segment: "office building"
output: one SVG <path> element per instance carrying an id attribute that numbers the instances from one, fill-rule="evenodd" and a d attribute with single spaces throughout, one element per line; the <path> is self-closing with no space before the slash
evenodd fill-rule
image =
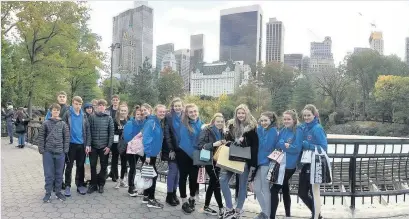
<path id="1" fill-rule="evenodd" d="M 311 42 L 310 54 L 309 67 L 309 73 L 314 74 L 323 74 L 335 68 L 332 50 L 332 42 L 331 37 L 327 36 L 324 40 L 323 42 Z"/>
<path id="2" fill-rule="evenodd" d="M 119 48 L 115 48 L 113 52 L 113 58 L 112 62 L 114 75 L 119 73 L 121 79 L 125 80 L 134 74 L 138 74 L 138 67 L 141 66 L 147 56 L 151 62 L 152 60 L 153 46 L 153 9 L 147 6 L 146 2 L 136 2 L 135 7 L 119 14 L 113 18 L 113 32 L 112 43 L 115 44 L 119 43 Z"/>
<path id="3" fill-rule="evenodd" d="M 284 37 L 285 29 L 283 24 L 282 21 L 279 21 L 275 18 L 270 18 L 268 23 L 266 25 L 266 62 L 276 61 L 277 62 L 283 62 L 284 60 Z"/>
<path id="4" fill-rule="evenodd" d="M 292 67 L 300 71 L 302 71 L 303 61 L 303 54 L 285 54 L 284 57 L 284 64 L 288 66 Z"/>
<path id="5" fill-rule="evenodd" d="M 156 68 L 158 71 L 162 70 L 161 68 L 162 64 L 162 60 L 165 55 L 174 52 L 174 44 L 172 43 L 168 43 L 166 44 L 158 45 L 156 48 Z"/>
<path id="6" fill-rule="evenodd" d="M 176 60 L 176 70 L 182 78 L 184 83 L 183 88 L 187 93 L 189 91 L 190 77 L 190 58 L 191 51 L 188 49 L 179 49 L 181 50 L 177 50 L 174 52 Z"/>
<path id="7" fill-rule="evenodd" d="M 255 64 L 259 61 L 261 61 L 262 41 L 263 14 L 260 5 L 253 5 L 251 6 L 239 7 L 221 10 L 220 15 L 220 46 L 219 57 L 220 61 L 236 60 L 240 60 L 244 61 L 244 64 Z"/>
<path id="8" fill-rule="evenodd" d="M 199 34 L 195 35 L 191 35 L 190 38 L 190 71 L 194 71 L 195 68 L 197 64 L 203 62 L 204 60 L 204 49 L 205 41 L 204 34 Z"/>
<path id="9" fill-rule="evenodd" d="M 161 71 L 165 71 L 166 69 L 177 72 L 177 64 L 175 56 L 173 53 L 168 53 L 163 56 L 161 63 Z"/>
<path id="10" fill-rule="evenodd" d="M 382 32 L 378 31 L 375 31 L 371 33 L 369 39 L 370 48 L 376 51 L 381 55 L 385 54 L 384 53 L 384 43 L 383 36 Z"/>
<path id="11" fill-rule="evenodd" d="M 370 48 L 360 47 L 355 47 L 353 53 L 354 54 L 360 53 L 361 52 L 370 51 L 371 49 Z"/>
<path id="12" fill-rule="evenodd" d="M 405 47 L 405 61 L 407 64 L 408 66 L 409 64 L 409 37 L 406 38 Z"/>

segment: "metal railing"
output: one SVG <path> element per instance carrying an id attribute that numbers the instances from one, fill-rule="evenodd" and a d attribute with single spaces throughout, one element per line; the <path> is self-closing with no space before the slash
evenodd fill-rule
<path id="1" fill-rule="evenodd" d="M 368 201 L 372 204 L 377 201 L 383 205 L 392 201 L 391 197 L 394 197 L 395 202 L 406 202 L 406 198 L 409 194 L 409 139 L 383 139 L 377 138 L 363 139 L 328 138 L 328 155 L 331 160 L 333 180 L 332 185 L 321 185 L 321 195 L 325 204 L 332 199 L 332 205 L 339 201 L 343 204 L 349 204 L 350 209 L 355 209 L 357 204 L 357 200 L 361 199 L 362 204 Z M 41 126 L 41 121 L 32 121 L 28 126 L 27 141 L 32 144 L 37 144 L 36 140 Z M 160 161 L 157 165 L 160 180 L 166 181 L 168 168 L 166 161 Z M 293 176 L 290 182 L 291 195 L 297 195 L 298 189 L 298 170 Z M 141 167 L 140 162 L 137 167 Z M 231 188 L 236 188 L 232 184 Z"/>

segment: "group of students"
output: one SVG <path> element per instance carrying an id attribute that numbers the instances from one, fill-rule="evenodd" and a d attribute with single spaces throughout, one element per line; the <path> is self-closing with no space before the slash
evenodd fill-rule
<path id="1" fill-rule="evenodd" d="M 234 141 L 245 147 L 250 147 L 251 159 L 246 161 L 244 172 L 239 175 L 237 205 L 234 209 L 229 183 L 235 173 L 215 166 L 217 161 L 213 160 L 212 165 L 204 166 L 209 178 L 203 212 L 226 219 L 237 219 L 241 217 L 249 182 L 254 185 L 254 190 L 262 211 L 255 218 L 275 218 L 279 199 L 279 191 L 282 190 L 286 216 L 291 217 L 290 209 L 291 201 L 289 193 L 289 181 L 297 168 L 301 168 L 298 194 L 301 199 L 312 212 L 312 218 L 322 218 L 316 204 L 320 206 L 319 197 L 314 197 L 310 180 L 310 164 L 300 165 L 300 156 L 303 150 L 311 150 L 318 146 L 327 151 L 327 142 L 325 132 L 320 124 L 318 111 L 314 105 L 306 105 L 302 112 L 304 122 L 299 125 L 297 111 L 289 110 L 283 113 L 283 128 L 279 129 L 277 115 L 272 112 L 263 112 L 257 122 L 246 105 L 242 104 L 235 109 L 234 118 L 226 122 L 222 113 L 216 113 L 209 124 L 204 124 L 199 117 L 199 108 L 194 104 L 184 104 L 180 98 L 176 98 L 171 102 L 169 111 L 161 103 L 153 108 L 148 104 L 134 107 L 130 117 L 127 103 L 121 102 L 116 94 L 111 98 L 112 106 L 106 109 L 107 101 L 99 100 L 84 106 L 85 112 L 81 110 L 82 100 L 79 96 L 73 98 L 71 107 L 66 106 L 60 97 L 67 94 L 61 91 L 58 95 L 59 104 L 52 104 L 50 111 L 51 117 L 45 121 L 40 132 L 39 150 L 43 157 L 46 195 L 43 202 L 49 202 L 53 187 L 58 199 L 65 200 L 65 196 L 70 196 L 72 166 L 75 159 L 77 168 L 76 179 L 77 191 L 81 194 L 97 192 L 103 193 L 106 179 L 110 176 L 116 183 L 115 188 L 127 187 L 129 195 L 133 197 L 143 197 L 142 202 L 151 208 L 164 208 L 155 197 L 156 177 L 152 179 L 152 186 L 144 191 L 137 191 L 134 182 L 138 160 L 153 166 L 156 172 L 157 157 L 168 162 L 167 190 L 166 203 L 172 206 L 182 205 L 182 210 L 186 215 L 195 211 L 195 199 L 199 186 L 197 182 L 199 167 L 193 164 L 193 154 L 195 150 L 205 149 L 215 152 L 223 145 L 228 146 Z M 281 149 L 286 155 L 284 180 L 282 184 L 272 184 L 266 179 L 269 169 L 269 156 L 275 149 Z M 143 138 L 144 156 L 126 153 L 127 144 L 141 131 Z M 84 161 L 89 156 L 91 170 L 91 181 L 86 189 L 84 181 Z M 209 206 L 213 193 L 219 208 L 218 212 Z M 112 152 L 111 172 L 107 175 L 108 155 Z M 64 168 L 65 164 L 65 195 L 61 193 Z M 121 173 L 118 177 L 118 158 L 121 158 Z M 97 175 L 97 165 L 98 157 L 100 162 L 100 171 Z M 187 182 L 189 178 L 189 198 L 187 194 Z M 129 163 L 128 184 L 125 179 L 127 173 Z M 178 186 L 181 200 L 176 195 Z M 224 197 L 225 207 L 222 200 L 222 192 Z M 62 113 L 61 107 L 67 112 Z"/>

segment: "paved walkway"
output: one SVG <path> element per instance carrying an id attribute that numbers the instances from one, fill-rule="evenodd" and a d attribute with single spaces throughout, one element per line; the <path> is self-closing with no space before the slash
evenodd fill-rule
<path id="1" fill-rule="evenodd" d="M 25 218 L 29 219 L 66 218 L 73 218 L 90 219 L 94 218 L 125 219 L 131 218 L 146 219 L 160 219 L 164 218 L 171 219 L 193 218 L 197 219 L 206 218 L 210 218 L 198 211 L 191 215 L 184 215 L 181 210 L 180 206 L 176 207 L 172 207 L 165 205 L 164 209 L 149 209 L 141 203 L 141 199 L 129 197 L 126 189 L 122 189 L 118 190 L 113 188 L 114 184 L 111 180 L 107 181 L 105 192 L 104 194 L 95 193 L 83 196 L 73 192 L 72 197 L 68 198 L 65 202 L 53 199 L 51 203 L 43 203 L 42 200 L 44 193 L 44 181 L 42 163 L 41 157 L 35 148 L 28 146 L 24 149 L 20 149 L 8 144 L 7 138 L 1 138 L 1 218 L 6 219 L 18 219 Z M 297 203 L 293 202 L 294 214 L 302 216 L 309 216 L 302 203 Z M 352 218 L 348 217 L 330 215 L 330 212 L 337 214 L 334 210 L 341 206 L 330 206 L 324 211 L 324 215 L 328 218 Z M 166 187 L 163 183 L 159 183 L 158 187 L 157 196 L 161 203 L 165 203 L 164 192 Z M 245 205 L 247 209 L 252 209 L 254 213 L 258 210 L 251 206 L 255 205 L 258 209 L 255 199 L 249 197 Z M 247 212 L 244 218 L 253 218 L 256 214 Z M 399 219 L 409 218 L 409 216 L 403 216 L 394 218 Z M 204 204 L 198 203 L 197 210 Z M 202 202 L 204 194 L 201 194 L 201 198 L 200 202 Z M 278 211 L 282 210 L 281 203 Z"/>

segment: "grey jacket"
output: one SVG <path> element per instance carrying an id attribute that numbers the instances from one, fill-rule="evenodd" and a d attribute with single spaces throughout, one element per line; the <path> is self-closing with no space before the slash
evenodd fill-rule
<path id="1" fill-rule="evenodd" d="M 93 115 L 91 115 L 89 119 L 91 134 L 91 147 L 94 148 L 98 149 L 102 149 L 106 147 L 111 148 L 114 138 L 114 123 L 112 117 L 110 116 L 106 113 L 102 113 L 98 112 Z"/>
<path id="2" fill-rule="evenodd" d="M 89 120 L 88 119 L 85 112 L 83 112 L 83 116 L 82 131 L 83 135 L 84 147 L 87 146 L 91 146 L 91 136 Z M 69 130 L 72 130 L 70 129 L 71 125 L 71 113 L 70 109 L 68 109 L 63 116 L 62 119 L 68 126 Z"/>
<path id="3" fill-rule="evenodd" d="M 65 122 L 60 119 L 51 119 L 44 121 L 40 130 L 38 139 L 39 141 L 38 149 L 41 155 L 45 152 L 58 153 L 68 153 L 69 149 L 70 138 L 70 134 L 69 129 Z"/>

